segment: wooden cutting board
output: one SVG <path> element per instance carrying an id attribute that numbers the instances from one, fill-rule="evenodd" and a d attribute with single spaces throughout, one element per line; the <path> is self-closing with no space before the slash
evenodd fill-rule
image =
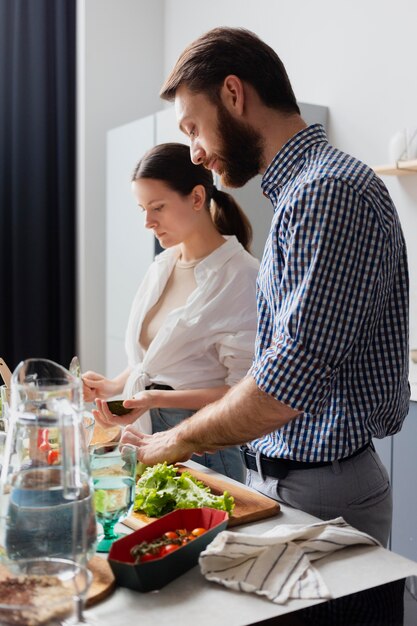
<path id="1" fill-rule="evenodd" d="M 121 427 L 117 426 L 110 427 L 106 429 L 101 427 L 97 422 L 94 427 L 93 435 L 90 444 L 90 446 L 105 444 L 110 443 L 114 441 L 118 441 L 120 439 L 121 431 Z"/>
<path id="2" fill-rule="evenodd" d="M 87 567 L 91 572 L 93 576 L 92 581 L 87 594 L 86 601 L 86 607 L 90 607 L 107 598 L 114 590 L 116 583 L 112 570 L 107 560 L 98 556 L 93 556 L 88 563 Z M 9 577 L 10 575 L 6 567 L 0 565 L 0 581 Z"/>
<path id="3" fill-rule="evenodd" d="M 107 598 L 114 590 L 116 583 L 112 570 L 107 560 L 98 556 L 93 556 L 88 563 L 88 569 L 93 573 L 93 579 L 86 598 L 86 607 L 90 607 Z"/>
<path id="4" fill-rule="evenodd" d="M 236 526 L 264 519 L 278 514 L 280 510 L 279 503 L 257 492 L 251 490 L 242 485 L 231 483 L 224 479 L 218 474 L 213 475 L 204 473 L 194 469 L 179 465 L 180 471 L 187 471 L 210 488 L 213 493 L 219 495 L 226 491 L 234 497 L 235 505 L 232 516 L 229 518 L 228 527 Z M 138 512 L 134 512 L 122 522 L 126 525 L 134 530 L 141 528 L 155 519 Z"/>

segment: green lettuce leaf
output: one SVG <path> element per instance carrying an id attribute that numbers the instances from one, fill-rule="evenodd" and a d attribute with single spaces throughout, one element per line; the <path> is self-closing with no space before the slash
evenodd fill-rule
<path id="1" fill-rule="evenodd" d="M 172 465 L 162 463 L 151 467 L 147 467 L 137 483 L 134 510 L 143 512 L 150 517 L 158 517 L 176 509 L 195 508 L 206 507 L 224 510 L 231 514 L 234 507 L 234 498 L 226 491 L 221 495 L 216 495 L 211 492 L 210 488 L 194 477 L 187 471 L 181 473 Z"/>

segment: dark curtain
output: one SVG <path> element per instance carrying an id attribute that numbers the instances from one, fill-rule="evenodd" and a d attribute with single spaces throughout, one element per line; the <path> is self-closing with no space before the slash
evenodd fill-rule
<path id="1" fill-rule="evenodd" d="M 75 60 L 75 0 L 0 0 L 0 277 L 0 354 L 13 370 L 20 360 L 31 357 L 48 358 L 67 366 L 74 353 L 75 339 Z"/>

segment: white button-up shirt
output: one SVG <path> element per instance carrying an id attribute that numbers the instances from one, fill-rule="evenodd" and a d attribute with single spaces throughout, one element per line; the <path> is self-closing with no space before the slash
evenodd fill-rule
<path id="1" fill-rule="evenodd" d="M 150 267 L 134 299 L 126 331 L 126 349 L 131 372 L 124 389 L 124 397 L 132 397 L 152 382 L 171 386 L 175 389 L 199 389 L 234 384 L 244 377 L 252 363 L 257 322 L 256 303 L 256 279 L 260 262 L 246 251 L 235 236 L 225 238 L 225 243 L 195 266 L 195 275 L 197 286 L 184 305 L 171 311 L 144 355 L 139 343 L 140 328 L 145 315 L 160 297 L 180 253 L 179 247 L 170 248 L 158 255 Z M 143 415 L 140 419 L 141 427 L 145 428 L 147 418 Z"/>

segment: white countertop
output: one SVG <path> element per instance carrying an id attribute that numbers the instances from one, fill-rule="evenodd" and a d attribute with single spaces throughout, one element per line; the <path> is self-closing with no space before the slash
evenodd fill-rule
<path id="1" fill-rule="evenodd" d="M 146 626 L 156 623 L 160 626 L 171 626 L 178 624 L 182 626 L 223 626 L 244 626 L 297 610 L 318 602 L 294 600 L 284 605 L 277 605 L 264 598 L 251 594 L 231 591 L 215 583 L 209 582 L 201 575 L 198 565 L 159 591 L 142 593 L 119 587 L 108 599 L 86 611 L 86 618 L 92 617 L 99 626 L 118 626 L 131 623 Z M 410 576 L 417 576 L 417 563 L 382 548 L 369 546 L 358 546 L 341 550 L 315 563 L 333 597 L 339 597 Z M 234 527 L 232 531 L 259 534 L 279 524 L 307 524 L 317 520 L 313 516 L 281 504 L 281 512 L 276 516 L 266 520 L 239 527 Z M 201 470 L 202 466 L 189 463 Z"/>

